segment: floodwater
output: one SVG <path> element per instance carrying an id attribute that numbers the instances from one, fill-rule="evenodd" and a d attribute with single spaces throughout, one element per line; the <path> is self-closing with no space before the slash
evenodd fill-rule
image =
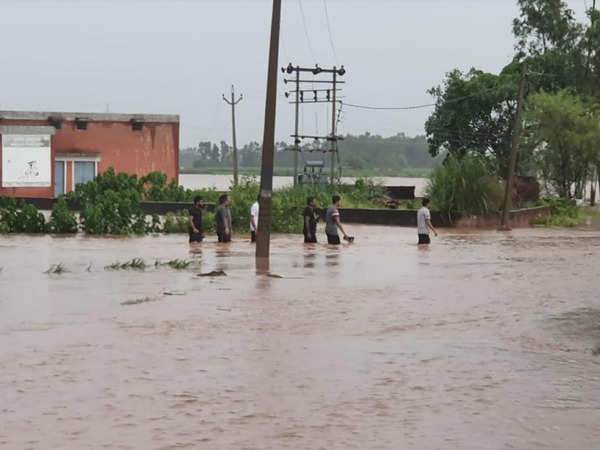
<path id="1" fill-rule="evenodd" d="M 184 187 L 190 189 L 214 188 L 217 190 L 224 191 L 229 189 L 233 181 L 233 175 L 188 174 L 179 174 L 179 183 Z M 428 180 L 424 178 L 383 177 L 373 178 L 386 186 L 415 186 L 415 195 L 419 197 L 424 195 L 427 187 Z M 293 177 L 275 176 L 273 179 L 273 187 L 276 189 L 291 186 L 293 185 Z M 355 182 L 357 178 L 349 177 L 343 177 L 341 182 L 351 184 Z"/>
<path id="2" fill-rule="evenodd" d="M 119 238 L 0 236 L 0 448 L 15 449 L 390 449 L 593 449 L 600 441 L 600 232 L 581 230 L 518 230 L 510 233 L 445 231 L 428 250 L 416 247 L 414 229 L 347 226 L 356 237 L 355 244 L 332 248 L 325 245 L 304 246 L 299 236 L 276 236 L 272 244 L 272 272 L 284 278 L 257 276 L 253 270 L 253 247 L 240 237 L 232 245 L 220 247 L 210 241 L 191 254 L 184 236 Z M 103 266 L 141 256 L 152 266 L 143 271 L 106 271 Z M 184 271 L 154 267 L 154 260 L 192 259 L 194 264 Z M 43 273 L 50 265 L 61 263 L 70 271 L 56 276 Z M 225 270 L 226 277 L 196 277 L 212 270 Z"/>

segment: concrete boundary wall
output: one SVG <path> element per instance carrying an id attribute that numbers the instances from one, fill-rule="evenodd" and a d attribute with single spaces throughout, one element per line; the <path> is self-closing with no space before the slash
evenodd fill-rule
<path id="1" fill-rule="evenodd" d="M 416 227 L 416 210 L 369 209 L 362 209 L 340 208 L 341 219 L 343 223 Z M 497 228 L 500 223 L 500 214 L 493 214 L 482 216 L 466 216 L 458 218 L 453 226 L 446 216 L 433 210 L 431 214 L 433 225 L 437 227 L 478 228 Z M 550 207 L 541 207 L 522 209 L 510 211 L 510 225 L 514 228 L 523 228 L 530 227 L 533 219 L 538 215 L 550 215 Z M 148 215 L 157 214 L 162 215 L 172 212 L 176 212 L 189 209 L 192 205 L 191 203 L 170 202 L 141 202 L 141 209 Z M 41 210 L 51 210 L 57 200 L 42 198 L 21 198 L 17 201 L 25 201 L 34 205 Z M 69 202 L 69 208 L 75 211 L 82 209 L 77 203 Z M 206 210 L 211 211 L 215 209 L 215 204 L 206 204 Z M 324 210 L 320 210 L 320 216 L 324 218 Z"/>
<path id="2" fill-rule="evenodd" d="M 530 227 L 534 218 L 539 215 L 547 216 L 551 214 L 550 208 L 546 206 L 542 206 L 540 207 L 528 208 L 509 211 L 509 225 L 513 228 L 526 228 Z M 458 219 L 455 224 L 455 227 L 460 228 L 494 229 L 499 227 L 501 222 L 501 213 L 493 214 L 479 216 L 465 216 Z"/>

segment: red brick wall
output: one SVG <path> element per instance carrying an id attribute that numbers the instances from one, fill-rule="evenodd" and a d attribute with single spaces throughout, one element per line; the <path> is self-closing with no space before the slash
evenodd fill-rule
<path id="1" fill-rule="evenodd" d="M 130 122 L 116 122 L 90 121 L 86 130 L 77 130 L 75 122 L 63 122 L 61 129 L 57 129 L 52 139 L 52 180 L 54 180 L 54 159 L 57 153 L 100 154 L 98 172 L 101 173 L 112 167 L 117 171 L 142 176 L 154 171 L 160 171 L 167 174 L 168 178 L 178 180 L 179 170 L 179 123 L 144 123 L 142 131 L 133 131 Z M 0 179 L 0 195 L 31 197 L 54 197 L 54 186 L 47 188 L 2 188 Z M 48 125 L 47 121 L 2 120 L 1 125 Z M 71 170 L 67 170 L 67 177 L 71 176 Z"/>

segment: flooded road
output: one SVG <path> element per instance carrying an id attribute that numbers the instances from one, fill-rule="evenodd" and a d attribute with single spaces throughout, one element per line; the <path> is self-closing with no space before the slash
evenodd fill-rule
<path id="1" fill-rule="evenodd" d="M 354 245 L 305 247 L 298 236 L 276 236 L 272 246 L 272 271 L 283 278 L 254 275 L 252 246 L 240 238 L 227 248 L 209 242 L 191 254 L 184 236 L 116 238 L 0 236 L 0 448 L 15 449 L 372 449 L 593 449 L 600 441 L 600 336 L 600 232 L 559 230 L 518 230 L 511 233 L 445 231 L 428 250 L 417 248 L 414 229 L 348 226 L 358 239 Z M 141 257 L 151 266 L 143 270 L 106 271 L 105 265 Z M 185 271 L 153 266 L 154 262 L 179 258 L 194 261 Z M 60 262 L 68 272 L 50 275 L 42 272 Z M 223 270 L 228 276 L 199 277 L 195 274 Z"/>

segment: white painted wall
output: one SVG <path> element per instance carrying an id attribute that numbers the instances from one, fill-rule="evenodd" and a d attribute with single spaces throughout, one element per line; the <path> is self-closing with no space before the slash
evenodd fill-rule
<path id="1" fill-rule="evenodd" d="M 30 135 L 22 134 L 18 135 L 2 134 L 2 187 L 51 187 L 51 162 L 50 135 Z"/>

